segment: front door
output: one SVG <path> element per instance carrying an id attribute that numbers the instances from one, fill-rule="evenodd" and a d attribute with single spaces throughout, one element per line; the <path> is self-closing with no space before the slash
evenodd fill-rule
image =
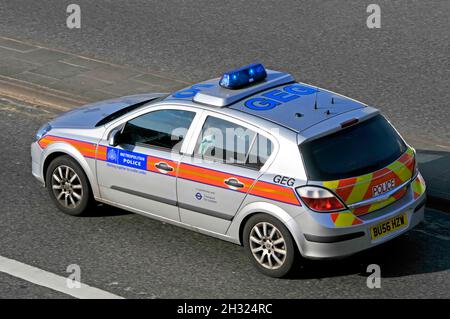
<path id="1" fill-rule="evenodd" d="M 179 214 L 177 205 L 176 182 L 177 171 L 180 158 L 180 150 L 185 136 L 195 116 L 195 112 L 179 109 L 159 109 L 138 116 L 126 122 L 121 132 L 118 136 L 118 145 L 114 147 L 108 145 L 107 136 L 99 145 L 104 148 L 104 157 L 97 160 L 97 174 L 102 198 L 106 200 L 151 214 L 179 221 Z"/>

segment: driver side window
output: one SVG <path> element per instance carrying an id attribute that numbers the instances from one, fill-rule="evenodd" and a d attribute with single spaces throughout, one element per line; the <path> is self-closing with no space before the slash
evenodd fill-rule
<path id="1" fill-rule="evenodd" d="M 195 112 L 182 110 L 168 109 L 150 112 L 135 118 L 126 123 L 120 137 L 120 143 L 134 145 L 155 147 L 170 150 L 179 149 L 192 121 L 195 116 Z"/>

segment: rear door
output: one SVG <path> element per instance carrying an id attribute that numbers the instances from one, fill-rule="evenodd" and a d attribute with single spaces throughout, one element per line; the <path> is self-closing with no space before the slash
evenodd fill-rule
<path id="1" fill-rule="evenodd" d="M 383 208 L 401 198 L 405 195 L 410 180 L 414 173 L 415 162 L 414 151 L 406 145 L 396 131 L 383 116 L 377 115 L 365 121 L 343 129 L 335 133 L 301 144 L 300 148 L 310 180 L 308 184 L 321 185 L 335 192 L 347 205 L 355 215 L 362 215 Z"/>
<path id="2" fill-rule="evenodd" d="M 203 126 L 198 130 L 197 137 L 192 140 L 191 154 L 183 156 L 179 169 L 177 182 L 178 204 L 180 208 L 181 221 L 190 225 L 219 233 L 225 233 L 227 229 L 249 190 L 255 181 L 260 175 L 260 169 L 263 165 L 272 151 L 272 144 L 258 129 L 250 126 L 241 121 L 213 113 L 205 112 Z"/>

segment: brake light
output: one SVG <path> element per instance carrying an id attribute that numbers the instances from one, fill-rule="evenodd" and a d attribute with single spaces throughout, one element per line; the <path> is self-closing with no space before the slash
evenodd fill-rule
<path id="1" fill-rule="evenodd" d="M 341 123 L 341 128 L 345 128 L 354 124 L 358 123 L 360 121 L 356 118 L 353 118 L 351 119 Z"/>
<path id="2" fill-rule="evenodd" d="M 326 189 L 321 187 L 311 186 L 304 186 L 296 189 L 298 194 L 306 206 L 312 210 L 319 212 L 330 212 L 342 210 L 346 208 L 342 201 L 337 197 L 330 191 Z"/>

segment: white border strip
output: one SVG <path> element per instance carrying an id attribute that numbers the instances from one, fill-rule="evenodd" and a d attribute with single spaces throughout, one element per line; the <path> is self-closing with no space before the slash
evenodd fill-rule
<path id="1" fill-rule="evenodd" d="M 66 283 L 67 278 L 60 276 L 26 264 L 4 257 L 0 256 L 0 272 L 5 273 L 32 283 L 41 286 L 81 299 L 124 299 L 124 298 L 88 285 L 82 283 L 80 288 L 69 288 Z"/>

